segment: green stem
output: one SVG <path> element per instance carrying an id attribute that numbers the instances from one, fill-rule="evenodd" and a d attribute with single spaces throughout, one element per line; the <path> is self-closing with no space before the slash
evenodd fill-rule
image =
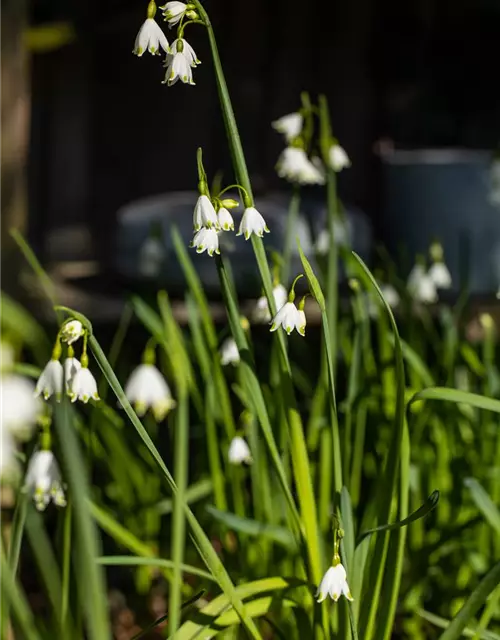
<path id="1" fill-rule="evenodd" d="M 62 582 L 61 615 L 62 625 L 65 625 L 68 609 L 70 581 L 70 567 L 71 557 L 72 511 L 69 503 L 68 503 L 64 517 L 63 540 Z"/>
<path id="2" fill-rule="evenodd" d="M 178 409 L 175 422 L 175 450 L 174 455 L 175 465 L 174 472 L 177 489 L 174 501 L 172 547 L 172 558 L 174 562 L 174 576 L 173 583 L 170 588 L 169 599 L 169 634 L 174 636 L 179 626 L 180 621 L 182 577 L 181 565 L 184 558 L 185 536 L 185 520 L 184 507 L 186 503 L 185 495 L 188 481 L 189 425 L 189 409 L 187 396 L 181 391 L 179 395 Z"/>
<path id="3" fill-rule="evenodd" d="M 233 607 L 251 636 L 256 639 L 261 640 L 261 636 L 253 620 L 249 617 L 241 600 L 237 595 L 233 584 L 225 568 L 201 526 L 188 505 L 184 502 L 183 506 L 190 527 L 197 544 L 199 551 L 205 563 L 217 580 L 221 588 L 226 594 Z M 134 411 L 105 355 L 96 338 L 92 335 L 89 340 L 91 349 L 98 363 L 120 403 L 135 429 L 161 470 L 168 484 L 175 496 L 178 490 L 175 481 L 141 422 Z"/>
<path id="4" fill-rule="evenodd" d="M 219 456 L 219 449 L 216 425 L 214 418 L 214 389 L 213 384 L 208 384 L 206 391 L 206 399 L 205 422 L 206 426 L 208 455 L 211 475 L 213 483 L 215 504 L 217 508 L 222 511 L 227 511 L 227 500 L 225 490 L 225 483 Z"/>
<path id="5" fill-rule="evenodd" d="M 286 284 L 288 281 L 290 274 L 292 255 L 292 248 L 294 245 L 294 239 L 296 232 L 297 219 L 299 214 L 301 197 L 300 196 L 300 189 L 298 185 L 293 185 L 292 195 L 290 200 L 286 225 L 283 253 L 283 263 L 281 281 Z"/>

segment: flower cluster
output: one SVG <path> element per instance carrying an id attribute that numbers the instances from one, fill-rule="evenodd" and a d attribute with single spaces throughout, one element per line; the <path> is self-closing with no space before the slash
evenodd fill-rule
<path id="1" fill-rule="evenodd" d="M 86 404 L 90 399 L 99 400 L 96 380 L 88 368 L 87 341 L 87 333 L 80 321 L 74 319 L 64 323 L 58 334 L 51 358 L 43 370 L 36 384 L 35 397 L 42 395 L 46 401 L 53 395 L 57 401 L 60 401 L 64 390 L 73 402 L 79 400 Z M 72 344 L 83 337 L 83 347 L 81 360 L 76 359 Z M 67 357 L 61 365 L 62 343 L 67 343 Z"/>
<path id="2" fill-rule="evenodd" d="M 155 20 L 157 9 L 155 2 L 151 0 L 148 5 L 146 19 L 139 30 L 136 39 L 133 52 L 140 57 L 147 50 L 153 55 L 159 55 L 161 49 L 166 54 L 164 65 L 166 69 L 164 83 L 170 86 L 180 81 L 186 84 L 194 85 L 193 70 L 201 63 L 193 48 L 184 37 L 184 31 L 186 26 L 200 21 L 194 5 L 176 1 L 168 2 L 160 8 L 164 17 L 170 28 L 178 24 L 177 37 L 170 46 L 167 38 L 161 28 Z"/>
<path id="3" fill-rule="evenodd" d="M 287 114 L 272 123 L 273 128 L 284 136 L 287 145 L 280 155 L 276 165 L 278 175 L 292 183 L 303 185 L 321 185 L 325 183 L 325 171 L 323 163 L 319 156 L 308 152 L 312 145 L 312 135 L 313 109 L 307 100 L 302 109 L 298 112 Z M 338 172 L 345 168 L 350 166 L 350 161 L 346 153 L 335 138 L 331 138 L 327 152 L 323 151 L 324 161 L 333 171 Z"/>
<path id="4" fill-rule="evenodd" d="M 438 290 L 450 289 L 452 285 L 452 280 L 450 272 L 444 261 L 443 249 L 439 243 L 433 243 L 429 251 L 431 256 L 432 264 L 427 271 L 424 259 L 420 256 L 409 274 L 407 285 L 408 291 L 416 301 L 421 303 L 430 304 L 437 302 L 438 298 Z"/>
<path id="5" fill-rule="evenodd" d="M 263 237 L 264 232 L 270 232 L 263 217 L 254 206 L 249 195 L 241 185 L 232 185 L 223 189 L 216 197 L 211 197 L 201 157 L 201 149 L 198 150 L 199 196 L 193 212 L 193 224 L 194 236 L 190 246 L 196 249 L 197 253 L 207 252 L 209 256 L 220 253 L 219 242 L 219 233 L 234 231 L 234 221 L 230 211 L 239 206 L 239 202 L 231 198 L 222 197 L 228 189 L 235 187 L 243 193 L 245 202 L 245 209 L 238 230 L 237 236 L 243 235 L 247 241 L 253 233 L 259 237 Z"/>

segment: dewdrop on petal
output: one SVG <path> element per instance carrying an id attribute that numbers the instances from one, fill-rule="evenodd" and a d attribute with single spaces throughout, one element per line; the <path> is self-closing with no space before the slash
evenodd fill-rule
<path id="1" fill-rule="evenodd" d="M 232 440 L 229 447 L 228 456 L 229 462 L 234 465 L 239 465 L 243 463 L 250 464 L 253 462 L 250 449 L 246 441 L 240 436 L 235 436 Z"/>
<path id="2" fill-rule="evenodd" d="M 58 506 L 62 507 L 66 506 L 66 501 L 61 481 L 59 467 L 52 451 L 48 450 L 39 450 L 34 452 L 28 464 L 25 482 L 25 490 L 29 492 L 33 499 L 37 510 L 44 511 L 51 500 Z"/>
<path id="3" fill-rule="evenodd" d="M 300 113 L 296 112 L 294 113 L 288 114 L 280 118 L 272 123 L 272 127 L 278 132 L 284 135 L 287 141 L 290 142 L 301 134 L 303 126 L 303 117 Z"/>
<path id="4" fill-rule="evenodd" d="M 247 241 L 253 233 L 262 239 L 264 232 L 269 233 L 269 230 L 265 221 L 261 214 L 257 210 L 255 207 L 250 206 L 245 209 L 238 231 L 237 236 L 243 235 Z"/>
<path id="5" fill-rule="evenodd" d="M 164 377 L 154 364 L 154 354 L 147 349 L 144 356 L 145 362 L 137 367 L 130 376 L 125 386 L 125 394 L 130 402 L 134 407 L 138 415 L 143 416 L 150 408 L 157 422 L 162 421 L 172 408 L 176 407 L 176 402 L 172 397 L 170 389 Z"/>
<path id="6" fill-rule="evenodd" d="M 161 47 L 165 53 L 169 54 L 169 46 L 167 38 L 160 27 L 154 19 L 156 12 L 156 5 L 154 1 L 151 1 L 148 6 L 147 13 L 147 18 L 141 27 L 136 38 L 133 53 L 140 57 L 147 49 L 153 55 L 158 55 Z"/>

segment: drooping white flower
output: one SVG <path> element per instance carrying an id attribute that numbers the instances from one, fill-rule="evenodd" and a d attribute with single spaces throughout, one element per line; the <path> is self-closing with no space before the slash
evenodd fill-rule
<path id="1" fill-rule="evenodd" d="M 340 172 L 342 169 L 350 167 L 351 165 L 350 159 L 344 149 L 337 143 L 335 143 L 330 147 L 328 157 L 331 168 L 336 172 Z"/>
<path id="2" fill-rule="evenodd" d="M 186 4 L 182 2 L 178 1 L 171 1 L 160 7 L 162 11 L 164 19 L 168 22 L 170 27 L 171 27 L 178 23 L 187 10 L 188 8 Z"/>
<path id="3" fill-rule="evenodd" d="M 59 360 L 51 359 L 47 364 L 41 374 L 37 382 L 35 390 L 35 398 L 42 394 L 45 400 L 54 395 L 58 401 L 60 400 L 63 386 L 63 368 Z"/>
<path id="4" fill-rule="evenodd" d="M 240 361 L 240 356 L 238 348 L 234 338 L 230 337 L 225 340 L 222 344 L 220 349 L 221 363 L 224 366 L 231 364 L 238 364 Z"/>
<path id="5" fill-rule="evenodd" d="M 252 233 L 259 237 L 263 237 L 264 232 L 270 233 L 265 221 L 261 214 L 257 210 L 255 207 L 247 207 L 244 212 L 237 235 L 244 235 L 246 241 L 249 239 Z"/>
<path id="6" fill-rule="evenodd" d="M 176 50 L 173 54 L 167 56 L 166 63 L 167 68 L 164 81 L 162 82 L 170 86 L 174 85 L 179 79 L 186 84 L 194 85 L 192 70 L 190 61 L 183 51 Z M 180 41 L 178 46 L 183 45 Z"/>
<path id="7" fill-rule="evenodd" d="M 148 409 L 152 410 L 154 416 L 157 421 L 162 421 L 171 409 L 176 406 L 176 402 L 172 397 L 170 389 L 164 377 L 154 364 L 147 364 L 145 363 L 138 366 L 131 374 L 125 386 L 125 394 L 135 409 L 136 413 L 140 416 L 144 415 Z"/>
<path id="8" fill-rule="evenodd" d="M 0 479 L 4 482 L 12 482 L 18 478 L 19 474 L 19 463 L 16 456 L 16 444 L 12 435 L 2 422 L 0 425 Z"/>
<path id="9" fill-rule="evenodd" d="M 8 431 L 18 439 L 26 439 L 30 437 L 31 433 L 41 409 L 41 403 L 39 399 L 35 397 L 35 385 L 27 378 L 14 374 L 7 374 L 0 377 L 1 406 L 0 410 L 2 430 Z"/>
<path id="10" fill-rule="evenodd" d="M 284 116 L 273 122 L 272 125 L 275 130 L 284 135 L 288 143 L 298 136 L 299 136 L 302 131 L 303 123 L 303 118 L 300 113 L 296 112 Z"/>
<path id="11" fill-rule="evenodd" d="M 394 309 L 399 305 L 400 297 L 396 289 L 390 284 L 381 284 L 380 289 L 385 300 L 390 307 Z M 380 308 L 382 303 L 379 297 L 375 292 L 373 295 L 367 297 L 368 312 L 371 318 L 377 318 L 379 314 Z"/>
<path id="12" fill-rule="evenodd" d="M 45 509 L 51 500 L 58 506 L 62 507 L 66 506 L 66 501 L 61 481 L 59 467 L 52 451 L 48 450 L 39 450 L 34 452 L 29 461 L 25 481 L 25 489 L 32 495 L 36 508 L 40 511 Z"/>
<path id="13" fill-rule="evenodd" d="M 64 375 L 66 386 L 67 391 L 69 391 L 73 380 L 76 374 L 81 368 L 81 363 L 77 358 L 73 357 L 69 357 L 65 359 L 63 365 Z"/>
<path id="14" fill-rule="evenodd" d="M 197 253 L 202 253 L 206 250 L 208 254 L 212 257 L 214 253 L 220 254 L 218 232 L 213 228 L 206 228 L 204 227 L 195 234 L 190 246 L 196 249 Z"/>
<path id="15" fill-rule="evenodd" d="M 414 265 L 414 266 L 408 278 L 408 290 L 416 301 L 424 303 L 433 303 L 437 301 L 438 297 L 436 286 L 433 281 L 429 276 L 422 264 L 418 263 Z"/>
<path id="16" fill-rule="evenodd" d="M 199 231 L 202 227 L 213 228 L 217 229 L 219 227 L 219 223 L 216 211 L 209 197 L 205 195 L 200 195 L 195 206 L 193 217 L 193 226 L 195 231 Z"/>
<path id="17" fill-rule="evenodd" d="M 149 236 L 140 247 L 138 259 L 138 271 L 142 276 L 150 278 L 157 277 L 160 273 L 166 257 L 166 249 L 160 238 Z"/>
<path id="18" fill-rule="evenodd" d="M 339 563 L 329 568 L 323 577 L 316 593 L 317 602 L 320 603 L 324 601 L 328 595 L 336 602 L 338 601 L 341 595 L 345 596 L 348 601 L 353 601 L 347 581 L 347 577 L 345 569 L 341 563 Z"/>
<path id="19" fill-rule="evenodd" d="M 79 400 L 86 404 L 91 399 L 97 401 L 100 399 L 98 394 L 97 383 L 93 375 L 87 367 L 82 365 L 80 369 L 77 370 L 71 381 L 68 393 L 72 402 Z"/>
<path id="20" fill-rule="evenodd" d="M 276 167 L 277 172 L 280 177 L 299 184 L 324 184 L 325 180 L 322 173 L 309 159 L 303 149 L 294 147 L 287 147 L 282 152 L 278 160 Z"/>
<path id="21" fill-rule="evenodd" d="M 169 53 L 169 45 L 166 37 L 161 28 L 152 17 L 148 17 L 142 25 L 136 37 L 133 53 L 140 57 L 147 49 L 153 55 L 158 55 L 160 52 L 160 47 L 165 53 Z"/>
<path id="22" fill-rule="evenodd" d="M 80 338 L 84 335 L 84 330 L 83 326 L 81 322 L 77 320 L 73 320 L 64 324 L 61 329 L 60 336 L 61 340 L 69 345 L 71 345 Z"/>
<path id="23" fill-rule="evenodd" d="M 452 285 L 452 280 L 450 272 L 448 268 L 444 262 L 438 261 L 433 264 L 430 268 L 427 275 L 432 280 L 434 284 L 437 289 L 449 289 Z"/>
<path id="24" fill-rule="evenodd" d="M 293 302 L 287 301 L 278 311 L 273 319 L 270 331 L 274 333 L 281 325 L 288 335 L 295 329 L 303 336 L 305 335 L 305 316 L 299 313 L 299 311 Z"/>
<path id="25" fill-rule="evenodd" d="M 266 323 L 270 322 L 272 318 L 267 299 L 265 296 L 261 296 L 257 301 L 253 313 L 253 321 L 261 323 Z M 273 294 L 275 305 L 277 310 L 281 309 L 288 299 L 288 293 L 285 287 L 281 284 L 276 284 L 273 289 Z"/>
<path id="26" fill-rule="evenodd" d="M 218 215 L 218 224 L 221 229 L 225 231 L 234 230 L 234 221 L 232 216 L 228 210 L 224 207 L 221 207 L 218 212 L 217 217 Z"/>
<path id="27" fill-rule="evenodd" d="M 248 445 L 244 439 L 239 436 L 235 436 L 232 440 L 229 447 L 228 456 L 229 461 L 231 464 L 238 465 L 242 464 L 244 462 L 250 465 L 253 461 L 250 449 Z"/>
<path id="28" fill-rule="evenodd" d="M 176 39 L 171 46 L 171 51 L 174 52 L 178 51 L 178 43 L 181 42 L 182 44 L 181 50 L 187 61 L 190 66 L 194 68 L 202 63 L 198 58 L 192 46 L 184 39 Z"/>
<path id="29" fill-rule="evenodd" d="M 341 247 L 349 247 L 351 242 L 351 233 L 348 225 L 344 220 L 338 219 L 334 219 L 334 241 L 336 246 Z M 330 234 L 328 229 L 326 227 L 320 231 L 316 240 L 315 247 L 316 252 L 320 255 L 324 255 L 328 254 L 330 247 Z"/>

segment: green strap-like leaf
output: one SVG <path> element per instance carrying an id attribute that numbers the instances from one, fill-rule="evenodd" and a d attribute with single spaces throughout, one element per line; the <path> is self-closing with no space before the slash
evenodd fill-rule
<path id="1" fill-rule="evenodd" d="M 414 395 L 409 404 L 422 400 L 438 400 L 456 403 L 467 404 L 480 409 L 491 411 L 496 413 L 500 413 L 500 400 L 490 398 L 477 394 L 444 387 L 431 387 L 418 392 Z"/>
<path id="2" fill-rule="evenodd" d="M 442 617 L 422 609 L 420 609 L 416 613 L 425 620 L 439 628 L 446 629 L 450 626 L 450 621 Z M 462 636 L 473 638 L 477 636 L 482 640 L 500 640 L 500 635 L 490 631 L 481 631 L 477 632 L 473 629 L 465 627 L 462 631 Z"/>
<path id="3" fill-rule="evenodd" d="M 469 490 L 474 503 L 494 530 L 500 535 L 500 512 L 489 495 L 479 482 L 473 478 L 468 478 L 464 480 L 464 484 Z"/>
<path id="4" fill-rule="evenodd" d="M 406 526 L 415 521 L 426 516 L 429 513 L 436 507 L 439 500 L 439 491 L 436 490 L 428 497 L 424 504 L 406 518 L 397 522 L 379 526 L 372 529 L 366 530 L 360 534 L 355 546 L 359 545 L 364 538 L 374 533 L 378 532 L 394 530 Z"/>

